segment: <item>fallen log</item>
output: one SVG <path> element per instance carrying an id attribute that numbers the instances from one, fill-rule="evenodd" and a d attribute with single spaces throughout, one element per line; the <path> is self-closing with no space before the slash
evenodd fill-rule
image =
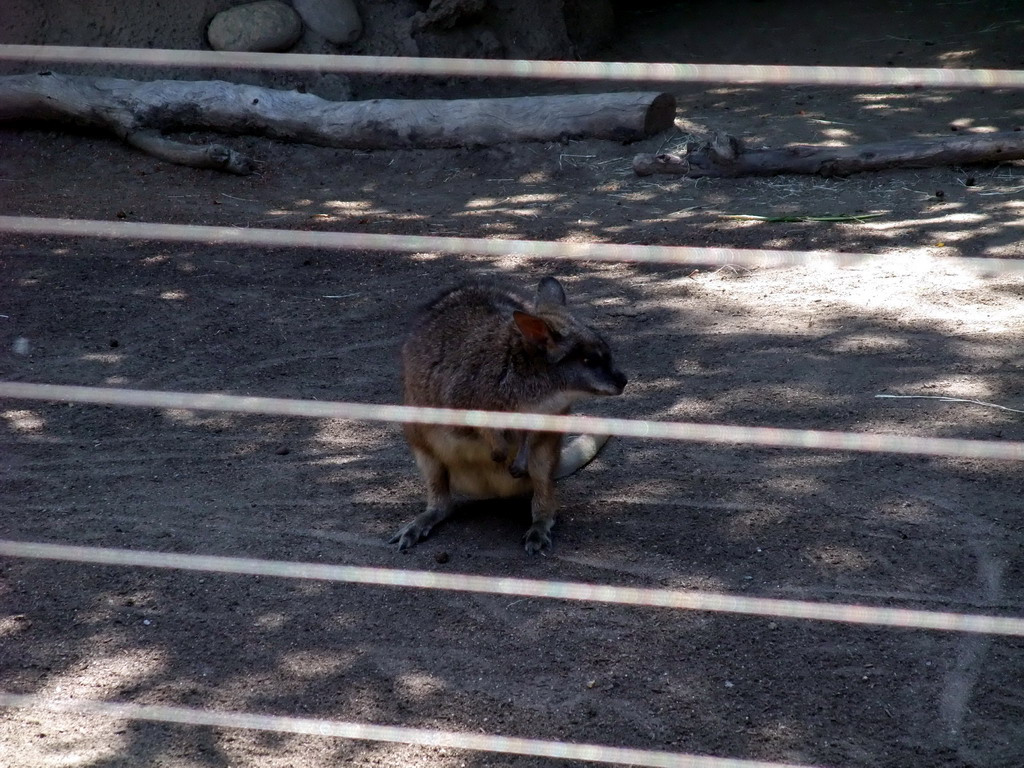
<path id="1" fill-rule="evenodd" d="M 169 140 L 159 134 L 164 131 L 202 129 L 238 134 L 252 134 L 324 146 L 363 149 L 429 148 L 491 145 L 504 142 L 560 140 L 566 138 L 594 138 L 624 141 L 640 140 L 673 126 L 676 100 L 670 94 L 638 92 L 508 98 L 451 100 L 382 100 L 333 102 L 308 94 L 219 81 L 139 81 L 43 73 L 0 77 L 0 120 L 54 121 L 108 130 L 139 149 L 174 163 L 248 174 L 254 167 L 251 159 L 219 144 L 199 147 Z"/>
<path id="2" fill-rule="evenodd" d="M 899 168 L 921 168 L 949 165 L 987 164 L 1024 159 L 1024 132 L 1003 132 L 928 139 L 913 139 L 840 147 L 801 145 L 762 149 L 747 149 L 739 139 L 727 134 L 717 134 L 707 141 L 687 143 L 684 154 L 638 154 L 633 161 L 634 172 L 640 176 L 662 173 L 683 175 L 689 178 L 759 176 L 786 174 L 815 174 L 827 177 L 847 176 L 853 173 Z"/>

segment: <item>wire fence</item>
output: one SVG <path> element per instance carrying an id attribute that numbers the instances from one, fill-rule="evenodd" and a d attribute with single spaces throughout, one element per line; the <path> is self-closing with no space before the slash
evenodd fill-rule
<path id="1" fill-rule="evenodd" d="M 0 692 L 0 706 L 100 716 L 116 719 L 139 720 L 204 727 L 247 729 L 274 733 L 398 743 L 492 753 L 540 757 L 594 763 L 639 766 L 646 768 L 810 768 L 806 765 L 714 757 L 603 745 L 550 741 L 475 733 L 267 715 L 156 705 L 138 705 L 77 699 L 48 699 L 38 696 Z"/>
<path id="2" fill-rule="evenodd" d="M 605 62 L 435 58 L 278 53 L 274 54 L 191 50 L 22 45 L 0 45 L 0 60 L 30 63 L 117 65 L 188 68 L 258 69 L 275 71 L 378 75 L 445 76 L 542 80 L 570 80 L 576 82 L 657 83 L 729 83 L 751 85 L 793 85 L 962 88 L 1024 88 L 1024 71 L 997 69 L 871 67 L 852 66 Z"/>
<path id="3" fill-rule="evenodd" d="M 272 248 L 311 248 L 329 250 L 358 250 L 391 253 L 440 252 L 455 255 L 536 258 L 558 260 L 674 265 L 681 266 L 731 265 L 754 268 L 820 265 L 847 267 L 862 265 L 883 258 L 876 254 L 833 251 L 814 251 L 594 243 L 571 243 L 492 238 L 307 231 L 262 228 L 72 219 L 20 216 L 0 216 L 0 233 L 58 237 L 90 237 L 120 240 L 147 240 L 227 246 L 250 246 Z M 986 274 L 1024 274 L 1024 258 L 943 257 L 943 262 Z"/>
<path id="4" fill-rule="evenodd" d="M 702 591 L 687 591 L 457 574 L 372 567 L 317 564 L 216 556 L 207 556 L 0 540 L 0 555 L 43 560 L 53 560 L 102 565 L 139 567 L 311 580 L 353 584 L 512 596 L 777 618 L 834 622 L 892 628 L 902 628 L 1024 637 L 1024 619 L 1019 618 L 845 604 L 752 597 Z"/>
<path id="5" fill-rule="evenodd" d="M 728 425 L 453 409 L 244 396 L 8 382 L 0 382 L 0 397 L 177 410 L 217 411 L 249 414 L 407 423 L 550 432 L 596 434 L 635 438 L 816 450 L 831 450 L 1005 460 L 1024 460 L 1024 442 L 922 437 L 889 434 L 736 426 Z"/>
<path id="6" fill-rule="evenodd" d="M 252 53 L 16 45 L 0 45 L 0 60 L 36 64 L 130 65 L 427 76 L 452 76 L 641 83 L 729 83 L 749 85 L 814 85 L 877 87 L 1024 88 L 1024 71 L 960 69 L 523 61 Z M 1024 619 L 858 605 L 842 605 L 719 594 L 387 569 L 108 549 L 2 540 L 0 555 L 116 566 L 160 568 L 333 581 L 343 583 L 483 593 L 904 628 L 1024 637 Z M 412 408 L 377 404 L 333 403 L 209 394 L 155 392 L 8 382 L 0 383 L 0 397 L 174 409 L 227 411 L 241 413 L 610 434 L 629 437 L 794 448 L 863 451 L 1010 460 L 1024 460 L 1024 443 L 648 421 Z M 690 265 L 717 264 L 764 266 L 822 263 L 848 267 L 876 257 L 870 254 L 539 242 L 533 241 L 316 232 L 1 216 L 0 232 L 33 236 L 86 237 L 279 247 L 302 247 L 397 252 L 443 251 L 448 253 Z M 787 764 L 467 733 L 172 707 L 49 698 L 0 692 L 0 706 L 43 709 L 118 718 L 413 744 L 604 763 L 673 768 L 787 768 Z M 1021 274 L 1024 262 L 981 258 L 956 261 L 972 269 Z"/>

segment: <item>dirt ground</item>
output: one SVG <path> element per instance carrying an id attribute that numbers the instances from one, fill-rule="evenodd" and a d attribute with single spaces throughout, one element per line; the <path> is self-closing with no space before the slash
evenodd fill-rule
<path id="1" fill-rule="evenodd" d="M 493 276 L 527 291 L 541 274 L 558 273 L 585 314 L 606 334 L 631 382 L 623 397 L 591 404 L 583 412 L 624 417 L 1024 441 L 1022 414 L 964 403 L 876 399 L 875 394 L 946 395 L 1024 408 L 1024 277 L 976 274 L 949 257 L 1022 257 L 1023 164 L 867 174 L 845 179 L 686 180 L 632 176 L 632 154 L 677 146 L 688 132 L 726 129 L 757 144 L 857 141 L 1024 127 L 1021 93 L 738 86 L 678 87 L 679 131 L 636 145 L 588 142 L 444 151 L 348 152 L 233 137 L 262 161 L 259 173 L 243 179 L 162 164 L 103 137 L 7 128 L 0 132 L 0 213 L 405 234 L 867 251 L 881 258 L 858 268 L 706 269 L 226 247 L 0 237 L 0 377 L 10 380 L 369 402 L 398 402 L 397 351 L 411 310 L 440 289 L 468 277 Z M 1024 642 L 1018 639 L 208 574 L 37 562 L 0 559 L 0 688 L 12 692 L 422 727 L 826 766 L 1017 767 L 1024 763 Z M 405 556 L 385 541 L 422 506 L 420 482 L 398 428 L 381 425 L 6 401 L 0 405 L 2 537 L 19 540 L 550 579 L 1016 616 L 1024 614 L 1020 467 L 1011 463 L 613 440 L 596 463 L 562 484 L 562 510 L 550 556 L 528 558 L 519 543 L 529 515 L 525 504 L 474 503 Z M 1022 68 L 1024 15 L 1010 2 L 842 2 L 734 2 L 653 6 L 628 18 L 606 59 Z M 0 716 L 0 763 L 11 766 L 554 766 L 570 762 L 443 749 L 12 710 Z M 756 222 L 726 216 L 867 213 L 884 214 L 862 222 Z"/>

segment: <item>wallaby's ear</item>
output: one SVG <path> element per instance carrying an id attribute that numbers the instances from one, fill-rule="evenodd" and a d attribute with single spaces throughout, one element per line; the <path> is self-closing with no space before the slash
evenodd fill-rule
<path id="1" fill-rule="evenodd" d="M 514 321 L 520 332 L 527 341 L 541 347 L 546 347 L 552 339 L 552 333 L 546 322 L 538 317 L 515 309 L 513 313 Z"/>
<path id="2" fill-rule="evenodd" d="M 560 282 L 555 278 L 550 276 L 546 276 L 539 282 L 536 293 L 536 306 L 538 310 L 548 307 L 552 308 L 566 305 L 566 294 Z"/>

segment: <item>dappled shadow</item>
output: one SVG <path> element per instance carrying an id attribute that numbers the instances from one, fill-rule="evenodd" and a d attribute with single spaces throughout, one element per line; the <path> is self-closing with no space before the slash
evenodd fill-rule
<path id="1" fill-rule="evenodd" d="M 3 652 L 8 690 L 454 729 L 825 764 L 899 765 L 911 754 L 938 762 L 1019 754 L 1017 728 L 1001 703 L 1016 696 L 1006 682 L 1019 676 L 1019 642 L 993 639 L 980 669 L 959 636 L 875 629 L 244 577 L 6 561 L 3 566 L 9 636 Z M 989 613 L 1021 613 L 1019 474 L 1012 464 L 614 440 L 595 466 L 563 484 L 563 510 L 551 557 L 528 559 L 519 546 L 527 509 L 521 505 L 471 504 L 406 557 L 383 542 L 422 503 L 414 470 L 394 426 L 9 402 L 5 411 L 5 536 L 27 540 L 680 588 Z M 618 416 L 1024 440 L 1021 419 L 1000 412 L 877 400 L 877 392 L 928 392 L 946 380 L 991 399 L 1019 398 L 1019 369 L 1004 357 L 1006 334 L 978 335 L 1012 317 L 1017 283 L 1003 279 L 1003 300 L 988 285 L 923 265 L 921 274 L 864 270 L 699 273 L 667 268 L 562 266 L 569 293 L 609 338 L 632 382 L 626 395 L 586 409 Z M 29 356 L 7 356 L 4 378 L 325 399 L 395 402 L 396 351 L 409 308 L 442 284 L 476 273 L 527 284 L 540 270 L 456 258 L 192 248 L 31 240 L 6 252 L 4 272 L 18 289 L 4 310 L 33 344 Z M 329 760 L 427 759 L 414 749 L 34 714 L 39 742 L 92 751 L 97 767 L 186 755 L 208 766 L 228 765 L 250 750 Z M 960 281 L 959 304 L 945 308 L 931 291 L 947 279 Z M 432 762 L 490 765 L 487 755 L 437 752 Z M 61 296 L 59 317 L 45 297 Z M 84 726 L 104 741 L 74 735 Z"/>
<path id="2" fill-rule="evenodd" d="M 397 352 L 411 310 L 443 288 L 467 277 L 494 277 L 526 290 L 545 272 L 558 272 L 581 311 L 607 336 L 631 382 L 624 396 L 590 404 L 583 411 L 620 417 L 1023 441 L 1021 415 L 967 404 L 877 399 L 875 394 L 954 395 L 1021 407 L 1021 279 L 977 276 L 932 255 L 1019 256 L 1020 167 L 890 172 L 836 180 L 801 178 L 693 182 L 632 177 L 630 155 L 677 145 L 686 129 L 728 130 L 756 141 L 862 141 L 964 129 L 1013 128 L 1022 112 L 1008 94 L 841 91 L 744 87 L 679 88 L 681 132 L 628 147 L 595 141 L 451 151 L 347 152 L 232 138 L 262 158 L 261 172 L 244 180 L 166 166 L 99 138 L 3 131 L 2 213 L 321 230 L 740 247 L 819 248 L 878 252 L 888 260 L 855 269 L 758 270 L 622 265 L 119 242 L 2 236 L 0 247 L 0 378 L 11 380 L 373 402 L 397 402 Z M 816 764 L 876 766 L 1018 765 L 1024 752 L 1020 718 L 1021 641 L 929 632 L 225 575 L 6 560 L 0 563 L 0 666 L 4 691 L 392 724 Z M 562 509 L 551 556 L 528 559 L 519 544 L 528 511 L 522 503 L 471 503 L 404 556 L 385 541 L 423 502 L 414 466 L 396 426 L 7 401 L 0 406 L 3 537 L 112 547 L 580 581 L 1020 616 L 1024 610 L 1019 466 L 999 462 L 613 440 L 593 466 L 561 484 Z M 260 759 L 298 764 L 551 765 L 551 761 L 231 730 L 144 724 L 30 711 L 0 722 L 3 741 L 38 764 L 73 752 L 81 765 L 184 764 L 218 767 Z M 837 46 L 810 58 L 764 19 L 744 37 L 729 29 L 728 61 L 776 61 L 744 39 L 776 40 L 789 63 L 922 64 L 977 66 L 1017 66 L 1012 13 L 978 29 L 971 45 L 953 35 L 901 41 L 901 28 L 865 29 L 865 47 Z M 702 60 L 711 5 L 647 8 L 662 15 L 641 55 L 649 60 Z M 881 212 L 882 218 L 841 223 L 739 221 L 726 216 Z M 794 10 L 789 3 L 741 4 L 750 15 Z M 964 5 L 935 23 L 963 23 Z"/>
<path id="3" fill-rule="evenodd" d="M 1014 69 L 1021 64 L 1020 49 L 1014 44 L 1024 23 L 1019 7 L 1009 2 L 946 2 L 939 14 L 927 0 L 911 0 L 897 4 L 874 5 L 843 0 L 829 4 L 811 6 L 791 0 L 769 3 L 729 0 L 714 5 L 656 1 L 620 3 L 621 37 L 604 51 L 605 60 L 736 63 L 734 64 L 970 68 Z"/>

